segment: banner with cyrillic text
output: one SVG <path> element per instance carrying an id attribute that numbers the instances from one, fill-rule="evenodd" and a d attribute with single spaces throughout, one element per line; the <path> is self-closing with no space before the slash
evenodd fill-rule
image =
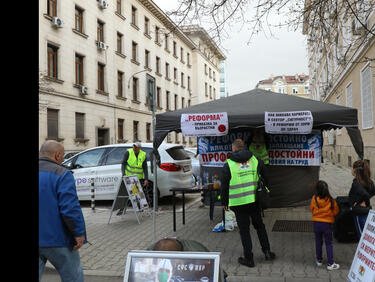
<path id="1" fill-rule="evenodd" d="M 362 282 L 375 281 L 375 211 L 370 209 L 364 228 L 362 235 L 357 247 L 348 275 L 348 281 L 353 282 Z"/>
<path id="2" fill-rule="evenodd" d="M 306 134 L 311 133 L 313 125 L 313 119 L 311 111 L 292 111 L 288 112 L 265 112 L 265 117 L 264 121 L 265 125 L 265 132 L 272 134 Z"/>
<path id="3" fill-rule="evenodd" d="M 272 165 L 301 166 L 320 166 L 321 158 L 321 154 L 322 138 L 319 130 L 313 130 L 311 134 L 268 134 L 269 146 L 268 150 L 269 158 L 269 164 Z"/>
<path id="4" fill-rule="evenodd" d="M 183 136 L 191 137 L 192 136 L 222 136 L 228 134 L 228 117 L 226 112 L 221 112 L 219 113 L 200 113 L 182 114 L 180 122 L 181 122 L 181 131 Z"/>
<path id="5" fill-rule="evenodd" d="M 315 130 L 310 134 L 267 134 L 268 142 L 269 165 L 298 166 L 320 166 L 322 140 L 321 135 L 319 130 Z M 222 136 L 202 137 L 198 137 L 198 148 L 201 160 L 203 166 L 209 166 L 222 167 L 232 151 L 232 143 L 235 139 L 240 138 L 247 144 L 249 144 L 251 133 L 249 129 L 237 129 L 235 130 L 231 130 L 228 135 Z"/>

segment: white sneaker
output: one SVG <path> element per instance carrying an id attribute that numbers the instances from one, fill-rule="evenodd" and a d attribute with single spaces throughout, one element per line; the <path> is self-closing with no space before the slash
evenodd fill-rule
<path id="1" fill-rule="evenodd" d="M 327 266 L 327 270 L 336 270 L 340 268 L 340 265 L 335 263 L 332 264 Z"/>
<path id="2" fill-rule="evenodd" d="M 316 261 L 316 265 L 318 266 L 322 266 L 322 262 L 321 262 L 317 260 Z"/>

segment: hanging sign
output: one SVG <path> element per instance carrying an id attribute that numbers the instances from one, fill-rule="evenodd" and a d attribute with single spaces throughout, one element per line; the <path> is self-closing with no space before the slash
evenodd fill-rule
<path id="1" fill-rule="evenodd" d="M 201 113 L 181 114 L 181 129 L 183 136 L 220 136 L 227 135 L 228 131 L 228 118 L 226 112 L 222 112 L 218 113 Z"/>
<path id="2" fill-rule="evenodd" d="M 264 119 L 266 133 L 275 134 L 307 134 L 311 132 L 313 125 L 313 119 L 311 111 L 291 111 L 289 112 L 265 112 L 265 121 Z"/>
<path id="3" fill-rule="evenodd" d="M 268 134 L 268 145 L 269 165 L 301 166 L 320 166 L 321 158 L 322 136 L 321 138 L 320 130 L 314 130 L 309 134 Z"/>
<path id="4" fill-rule="evenodd" d="M 361 238 L 358 244 L 356 252 L 353 260 L 351 266 L 348 276 L 348 281 L 352 282 L 356 282 L 375 281 L 375 210 L 370 210 L 367 218 Z"/>

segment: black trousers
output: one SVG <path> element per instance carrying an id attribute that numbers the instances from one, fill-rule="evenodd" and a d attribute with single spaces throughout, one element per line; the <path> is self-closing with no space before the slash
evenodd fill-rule
<path id="1" fill-rule="evenodd" d="M 233 206 L 229 208 L 235 213 L 237 223 L 244 252 L 244 257 L 248 259 L 253 259 L 252 246 L 252 242 L 250 234 L 250 218 L 253 225 L 257 232 L 258 238 L 263 252 L 270 250 L 270 246 L 266 229 L 261 216 L 261 211 L 258 203 L 253 203 L 239 206 Z"/>

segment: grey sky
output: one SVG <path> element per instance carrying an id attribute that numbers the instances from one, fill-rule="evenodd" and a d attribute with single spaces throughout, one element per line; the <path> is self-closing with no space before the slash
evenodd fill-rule
<path id="1" fill-rule="evenodd" d="M 276 37 L 260 34 L 254 36 L 249 45 L 247 45 L 249 38 L 249 33 L 245 27 L 240 30 L 240 23 L 238 26 L 234 25 L 231 29 L 231 38 L 227 39 L 223 42 L 224 52 L 227 58 L 225 64 L 226 85 L 229 95 L 237 94 L 255 88 L 258 81 L 269 78 L 271 74 L 276 75 L 292 75 L 304 73 L 308 74 L 306 42 L 305 37 L 300 30 L 295 32 L 286 30 L 288 28 L 275 28 L 271 30 Z M 177 3 L 177 1 L 165 0 L 153 0 L 164 11 L 171 8 L 171 3 Z M 276 22 L 278 19 L 274 17 L 272 20 Z"/>

